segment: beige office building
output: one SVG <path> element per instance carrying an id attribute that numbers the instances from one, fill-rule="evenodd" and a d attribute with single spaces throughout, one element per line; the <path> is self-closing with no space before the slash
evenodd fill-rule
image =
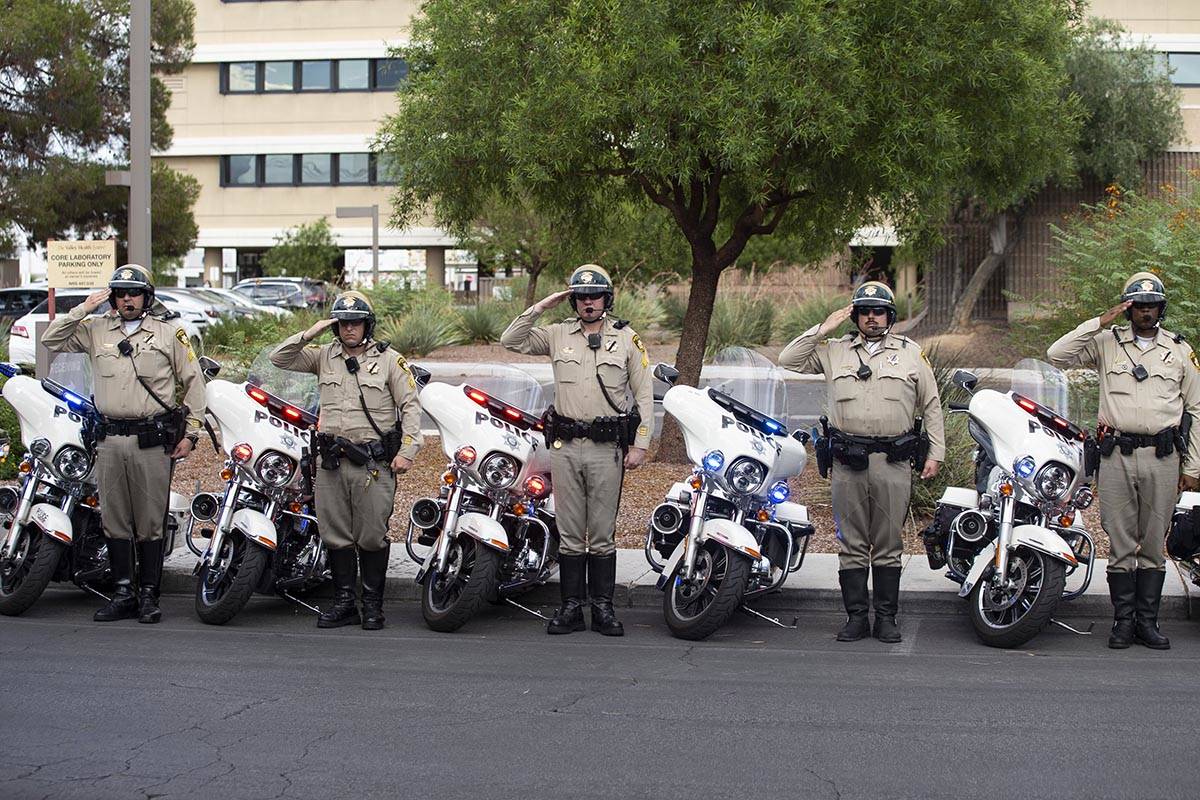
<path id="1" fill-rule="evenodd" d="M 281 233 L 298 224 L 328 217 L 339 243 L 348 249 L 347 280 L 370 281 L 371 220 L 335 218 L 337 206 L 380 206 L 381 275 L 417 277 L 429 273 L 435 281 L 446 273 L 447 250 L 455 241 L 427 221 L 401 231 L 387 226 L 391 177 L 386 161 L 371 153 L 371 141 L 382 119 L 395 109 L 394 89 L 406 74 L 406 64 L 390 55 L 388 48 L 405 43 L 408 23 L 420 4 L 409 0 L 313 0 L 255 1 L 196 0 L 196 49 L 192 64 L 180 75 L 166 78 L 173 97 L 168 117 L 175 131 L 172 147 L 157 156 L 199 179 L 203 187 L 195 212 L 200 231 L 196 249 L 188 258 L 180 279 L 195 284 L 227 285 L 258 272 L 257 261 Z M 1149 42 L 1176 71 L 1187 127 L 1187 140 L 1176 144 L 1178 151 L 1200 152 L 1200 0 L 1092 0 L 1092 14 L 1120 20 L 1136 39 Z M 884 229 L 861 232 L 855 243 L 886 248 L 896 243 L 894 232 Z M 469 269 L 455 269 L 460 259 L 450 250 L 449 284 L 461 288 Z"/>
<path id="2" fill-rule="evenodd" d="M 286 229 L 327 216 L 340 245 L 347 247 L 347 279 L 370 282 L 372 225 L 369 218 L 336 218 L 336 208 L 380 206 L 381 275 L 424 276 L 427 263 L 435 280 L 454 241 L 427 221 L 402 231 L 388 227 L 390 185 L 394 182 L 385 159 L 371 152 L 371 143 L 381 120 L 395 109 L 395 87 L 406 75 L 406 65 L 389 51 L 406 41 L 407 24 L 419 3 L 402 0 L 314 0 L 276 2 L 196 0 L 195 53 L 191 64 L 182 74 L 165 78 L 173 96 L 168 118 L 174 130 L 172 147 L 156 156 L 200 181 L 202 189 L 195 211 L 200 234 L 195 249 L 187 258 L 181 279 L 193 284 L 230 285 L 238 279 L 258 274 L 258 259 Z"/>

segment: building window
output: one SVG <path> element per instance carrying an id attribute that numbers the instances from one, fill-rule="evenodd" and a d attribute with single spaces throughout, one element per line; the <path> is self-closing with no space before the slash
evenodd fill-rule
<path id="1" fill-rule="evenodd" d="M 327 60 L 318 60 L 314 61 L 301 61 L 301 77 L 300 90 L 305 91 L 329 91 L 333 89 L 332 78 L 332 62 Z"/>
<path id="2" fill-rule="evenodd" d="M 401 59 L 388 58 L 374 60 L 374 83 L 373 88 L 379 90 L 386 90 L 395 89 L 407 75 L 407 64 Z"/>
<path id="3" fill-rule="evenodd" d="M 295 184 L 294 169 L 294 156 L 288 155 L 271 154 L 264 156 L 264 185 L 291 185 Z"/>
<path id="4" fill-rule="evenodd" d="M 396 183 L 398 175 L 388 155 L 361 153 L 324 153 L 290 154 L 229 155 L 220 157 L 220 181 L 222 186 L 233 187 L 319 186 L 342 185 L 352 186 L 387 185 Z"/>
<path id="5" fill-rule="evenodd" d="M 232 93 L 244 92 L 249 93 L 257 91 L 257 62 L 235 62 L 226 65 L 226 91 Z"/>
<path id="6" fill-rule="evenodd" d="M 300 159 L 301 164 L 300 171 L 300 183 L 308 185 L 317 184 L 330 184 L 332 180 L 331 166 L 332 156 L 328 154 L 301 154 Z"/>
<path id="7" fill-rule="evenodd" d="M 365 90 L 369 89 L 370 63 L 368 59 L 354 59 L 336 61 L 338 77 L 337 86 L 338 90 L 346 91 Z"/>
<path id="8" fill-rule="evenodd" d="M 224 157 L 223 183 L 226 185 L 239 186 L 256 185 L 258 181 L 257 176 L 257 158 L 252 155 L 231 155 Z"/>
<path id="9" fill-rule="evenodd" d="M 369 184 L 369 155 L 365 153 L 348 153 L 338 155 L 338 171 L 337 183 L 342 184 Z"/>
<path id="10" fill-rule="evenodd" d="M 1188 86 L 1200 86 L 1200 53 L 1168 53 L 1168 63 L 1172 71 L 1171 79 L 1175 85 Z"/>
<path id="11" fill-rule="evenodd" d="M 392 91 L 407 78 L 407 62 L 398 58 L 368 59 L 228 62 L 220 65 L 220 92 L 225 93 L 257 93 L 319 91 Z"/>
<path id="12" fill-rule="evenodd" d="M 295 87 L 295 63 L 290 61 L 263 62 L 264 74 L 262 90 L 266 92 L 284 92 L 293 91 Z"/>

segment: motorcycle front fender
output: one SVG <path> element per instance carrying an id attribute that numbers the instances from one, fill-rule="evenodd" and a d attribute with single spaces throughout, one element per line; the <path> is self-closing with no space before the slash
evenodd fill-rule
<path id="1" fill-rule="evenodd" d="M 1042 526 L 1030 525 L 1021 525 L 1014 527 L 1009 548 L 1010 552 L 1020 547 L 1027 547 L 1060 560 L 1072 566 L 1078 565 L 1078 561 L 1069 545 L 1056 533 Z M 995 559 L 996 545 L 994 541 L 978 555 L 959 592 L 960 597 L 967 597 L 986 569 L 992 565 Z"/>
<path id="2" fill-rule="evenodd" d="M 73 540 L 73 525 L 67 514 L 61 509 L 56 506 L 46 503 L 40 503 L 33 506 L 30 513 L 30 522 L 52 538 L 70 546 Z"/>
<path id="3" fill-rule="evenodd" d="M 500 552 L 507 552 L 510 548 L 507 533 L 499 522 L 489 516 L 475 512 L 469 512 L 461 515 L 456 526 L 457 535 L 467 535 Z"/>
<path id="4" fill-rule="evenodd" d="M 268 517 L 255 509 L 243 508 L 234 513 L 231 523 L 231 528 L 242 533 L 252 542 L 273 551 L 277 549 L 277 533 L 274 525 Z"/>
<path id="5" fill-rule="evenodd" d="M 698 540 L 701 544 L 709 540 L 716 542 L 740 555 L 757 561 L 761 556 L 759 545 L 750 532 L 730 520 L 718 518 L 705 521 Z M 685 536 L 676 546 L 657 581 L 657 588 L 663 590 L 674 578 L 680 567 L 683 555 L 686 551 L 687 538 Z"/>

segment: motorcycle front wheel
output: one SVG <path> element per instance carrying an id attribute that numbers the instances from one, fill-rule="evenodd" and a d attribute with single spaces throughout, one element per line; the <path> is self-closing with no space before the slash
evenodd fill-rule
<path id="1" fill-rule="evenodd" d="M 243 608 L 258 585 L 269 560 L 269 555 L 264 548 L 249 542 L 244 535 L 231 531 L 222 544 L 221 551 L 212 563 L 202 566 L 199 572 L 195 595 L 195 610 L 200 620 L 208 624 L 219 625 L 228 622 Z"/>
<path id="2" fill-rule="evenodd" d="M 1065 566 L 1060 560 L 1026 548 L 1019 548 L 1009 556 L 1007 585 L 997 585 L 994 576 L 980 580 L 973 589 L 969 597 L 971 621 L 980 640 L 986 645 L 1001 648 L 1014 648 L 1025 643 L 1041 632 L 1050 621 L 1063 592 L 1065 581 Z"/>
<path id="3" fill-rule="evenodd" d="M 454 632 L 469 620 L 496 592 L 502 555 L 472 537 L 463 535 L 456 538 L 451 545 L 446 571 L 439 574 L 433 567 L 425 578 L 421 596 L 423 618 L 430 629 L 441 632 Z M 428 559 L 435 559 L 432 551 Z"/>
<path id="4" fill-rule="evenodd" d="M 15 616 L 22 614 L 40 597 L 52 579 L 66 546 L 30 526 L 26 526 L 19 535 L 19 541 L 12 561 L 0 567 L 0 615 Z"/>
<path id="5" fill-rule="evenodd" d="M 748 582 L 750 567 L 749 558 L 738 555 L 734 555 L 725 547 L 712 541 L 706 541 L 697 555 L 693 581 L 687 582 L 678 574 L 664 592 L 664 614 L 669 629 L 674 636 L 687 640 L 703 640 L 727 622 L 740 605 Z"/>

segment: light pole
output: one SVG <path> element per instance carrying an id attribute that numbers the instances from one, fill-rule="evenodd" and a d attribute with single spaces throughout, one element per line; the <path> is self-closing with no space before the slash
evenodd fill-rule
<path id="1" fill-rule="evenodd" d="M 151 174 L 150 163 L 151 151 L 150 120 L 151 70 L 150 47 L 150 0 L 131 0 L 130 52 L 130 93 L 131 101 L 129 234 L 128 249 L 129 261 L 151 270 Z"/>
<path id="2" fill-rule="evenodd" d="M 377 203 L 370 206 L 340 206 L 336 208 L 336 218 L 370 218 L 372 222 L 372 272 L 373 286 L 379 286 L 379 207 Z"/>

